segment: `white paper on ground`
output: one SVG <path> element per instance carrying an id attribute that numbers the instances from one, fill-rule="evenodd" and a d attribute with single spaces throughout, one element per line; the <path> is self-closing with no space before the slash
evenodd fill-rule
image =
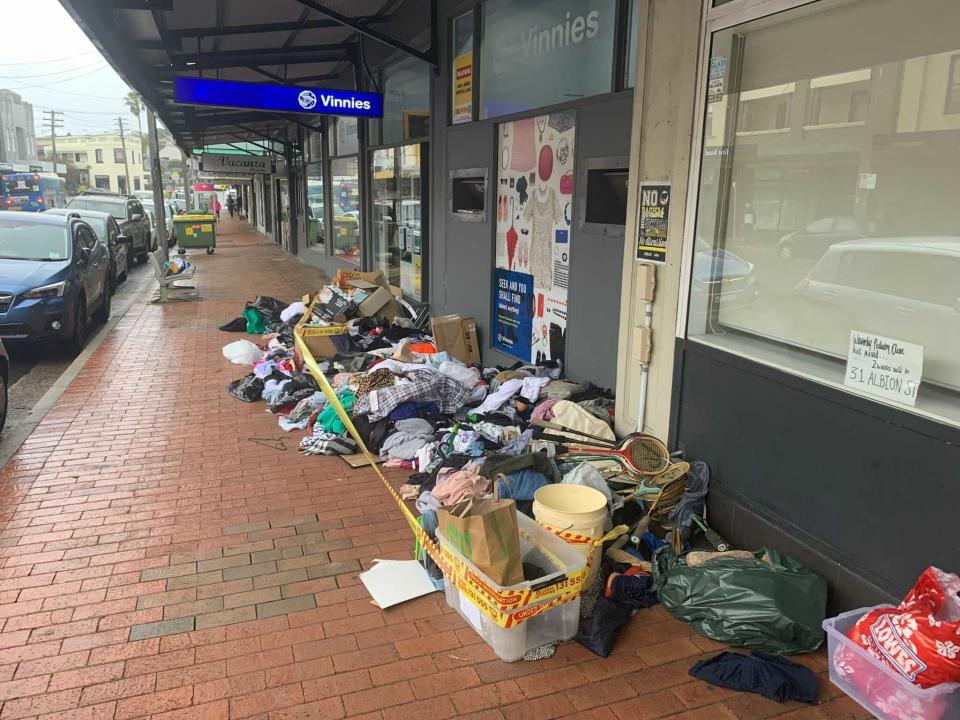
<path id="1" fill-rule="evenodd" d="M 375 604 L 383 610 L 415 598 L 437 591 L 426 570 L 417 561 L 375 560 L 375 564 L 371 569 L 360 574 L 359 578 L 370 594 Z"/>

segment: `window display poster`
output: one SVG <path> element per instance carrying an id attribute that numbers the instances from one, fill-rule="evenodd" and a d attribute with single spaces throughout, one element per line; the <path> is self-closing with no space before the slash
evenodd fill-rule
<path id="1" fill-rule="evenodd" d="M 495 290 L 493 340 L 494 348 L 515 356 L 524 357 L 532 343 L 532 331 L 534 310 L 532 289 L 533 276 L 496 267 L 495 272 Z"/>
<path id="2" fill-rule="evenodd" d="M 851 329 L 850 341 L 844 385 L 887 400 L 915 406 L 922 377 L 924 347 L 920 345 Z"/>
<path id="3" fill-rule="evenodd" d="M 641 183 L 639 210 L 640 216 L 635 259 L 639 261 L 662 263 L 666 263 L 670 196 L 670 185 L 665 183 L 659 184 Z"/>
<path id="4" fill-rule="evenodd" d="M 576 110 L 565 110 L 500 124 L 499 129 L 495 277 L 492 292 L 494 315 L 493 347 L 528 362 L 563 360 L 567 325 L 568 285 L 572 239 L 571 226 L 574 182 Z M 529 311 L 530 334 L 518 325 L 514 334 L 499 332 L 498 325 L 507 318 L 506 310 L 521 307 Z M 512 316 L 524 318 L 523 313 L 510 311 Z M 500 296 L 502 292 L 510 294 L 509 302 Z"/>
<path id="5" fill-rule="evenodd" d="M 452 123 L 457 124 L 472 121 L 473 77 L 473 52 L 469 51 L 454 58 L 454 79 Z"/>

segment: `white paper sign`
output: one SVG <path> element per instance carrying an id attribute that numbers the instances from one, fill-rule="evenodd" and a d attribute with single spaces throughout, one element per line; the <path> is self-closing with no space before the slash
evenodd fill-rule
<path id="1" fill-rule="evenodd" d="M 889 400 L 915 406 L 922 376 L 923 362 L 923 346 L 852 329 L 844 385 Z"/>

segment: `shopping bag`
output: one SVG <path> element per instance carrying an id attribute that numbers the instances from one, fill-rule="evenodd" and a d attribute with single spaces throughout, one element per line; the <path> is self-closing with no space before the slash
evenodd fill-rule
<path id="1" fill-rule="evenodd" d="M 511 586 L 524 581 L 515 504 L 513 500 L 490 499 L 465 501 L 446 509 L 438 509 L 439 531 L 450 545 L 498 585 Z"/>

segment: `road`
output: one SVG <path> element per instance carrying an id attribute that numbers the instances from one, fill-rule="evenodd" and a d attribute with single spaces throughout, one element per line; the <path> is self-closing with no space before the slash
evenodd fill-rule
<path id="1" fill-rule="evenodd" d="M 10 342 L 7 346 L 11 364 L 7 421 L 0 440 L 0 457 L 5 456 L 6 445 L 13 440 L 18 424 L 26 417 L 37 402 L 53 385 L 74 360 L 71 355 L 54 350 L 41 351 L 27 346 L 19 346 Z M 120 317 L 126 313 L 146 287 L 155 283 L 151 266 L 144 264 L 131 267 L 127 281 L 118 287 L 112 301 L 111 317 Z M 91 331 L 88 346 L 104 332 L 104 325 L 96 325 Z"/>

